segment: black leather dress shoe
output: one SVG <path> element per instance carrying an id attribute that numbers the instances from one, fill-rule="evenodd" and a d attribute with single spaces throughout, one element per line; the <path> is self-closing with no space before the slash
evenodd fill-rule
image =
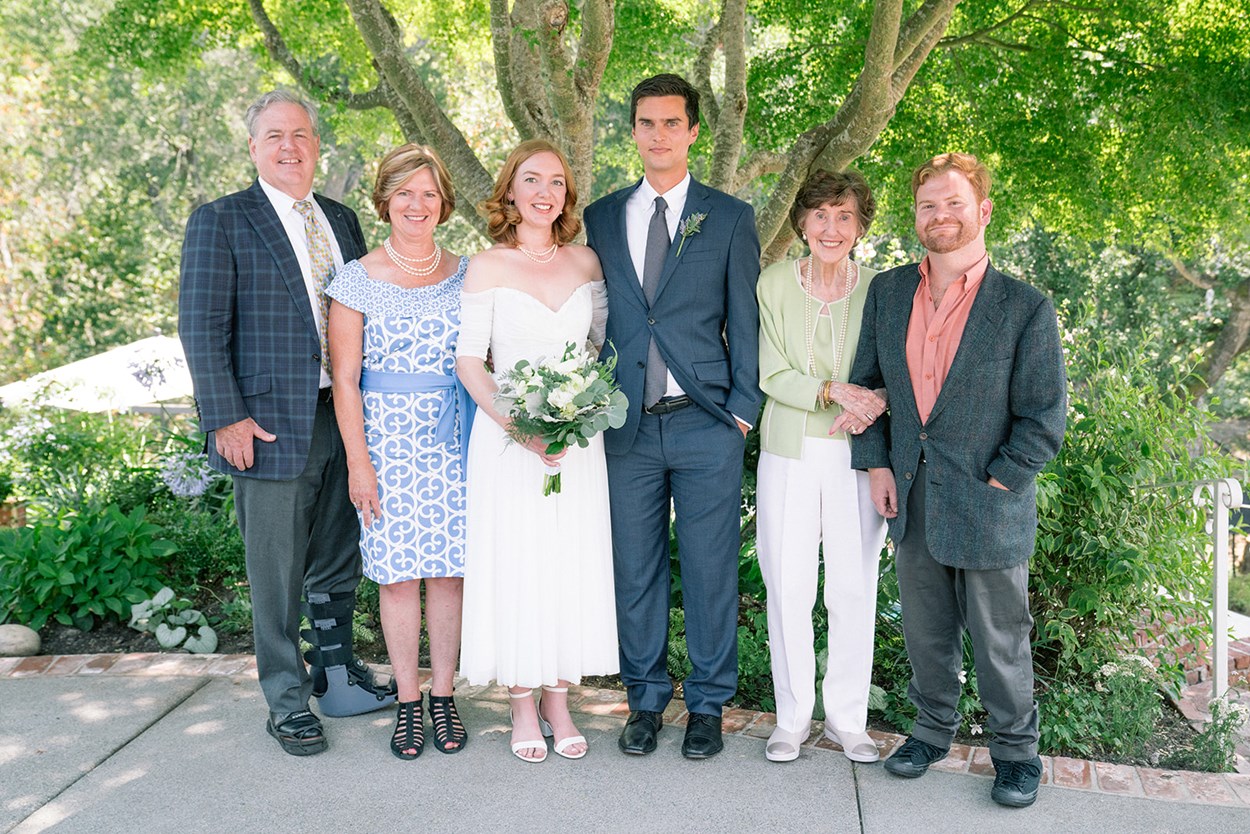
<path id="1" fill-rule="evenodd" d="M 704 714 L 690 714 L 682 747 L 682 755 L 689 759 L 701 759 L 708 758 L 720 752 L 723 748 L 721 717 Z"/>
<path id="2" fill-rule="evenodd" d="M 662 725 L 662 713 L 647 711 L 631 711 L 630 715 L 619 739 L 619 746 L 623 753 L 634 755 L 643 755 L 648 754 L 655 750 L 657 745 L 657 735 Z"/>

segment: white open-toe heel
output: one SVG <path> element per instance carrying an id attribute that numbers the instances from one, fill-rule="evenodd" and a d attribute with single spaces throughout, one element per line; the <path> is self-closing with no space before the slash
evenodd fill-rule
<path id="1" fill-rule="evenodd" d="M 827 738 L 842 747 L 845 756 L 852 761 L 864 763 L 870 763 L 878 761 L 880 757 L 879 750 L 872 738 L 865 732 L 842 732 L 826 727 L 824 733 Z"/>
<path id="2" fill-rule="evenodd" d="M 516 757 L 527 763 L 539 763 L 545 760 L 548 752 L 545 737 L 536 739 L 516 741 L 511 744 L 512 751 Z M 528 689 L 522 692 L 515 693 L 509 690 L 510 699 L 518 700 L 532 698 L 533 689 Z M 521 755 L 521 750 L 541 749 L 542 755 L 536 758 L 532 758 Z M 510 717 L 515 725 L 515 719 L 514 712 L 510 705 Z M 545 723 L 539 714 L 540 729 Z"/>
<path id="3" fill-rule="evenodd" d="M 572 736 L 557 740 L 554 739 L 554 732 L 550 724 L 543 718 L 540 699 L 537 711 L 540 729 L 544 737 L 553 739 L 553 748 L 557 755 L 567 759 L 580 759 L 586 755 L 588 748 L 575 755 L 564 753 L 568 748 L 577 744 L 586 745 L 586 739 L 581 735 Z M 554 687 L 542 686 L 543 692 L 560 693 L 567 693 L 567 687 Z"/>

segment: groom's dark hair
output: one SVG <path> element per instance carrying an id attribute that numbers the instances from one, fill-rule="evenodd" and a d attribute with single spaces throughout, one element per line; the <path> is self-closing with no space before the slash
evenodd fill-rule
<path id="1" fill-rule="evenodd" d="M 651 97 L 682 96 L 685 101 L 689 129 L 699 124 L 699 93 L 692 85 L 679 75 L 668 73 L 653 76 L 640 82 L 632 91 L 630 105 L 630 123 L 632 128 L 635 121 L 638 102 L 644 98 Z"/>

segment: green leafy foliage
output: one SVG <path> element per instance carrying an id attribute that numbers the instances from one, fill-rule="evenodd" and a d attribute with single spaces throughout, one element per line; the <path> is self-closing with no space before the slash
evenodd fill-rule
<path id="1" fill-rule="evenodd" d="M 1161 763 L 1164 767 L 1214 772 L 1232 772 L 1236 763 L 1236 746 L 1241 740 L 1241 731 L 1250 719 L 1250 710 L 1243 704 L 1232 702 L 1226 697 L 1212 700 L 1208 707 L 1210 717 L 1191 744 L 1166 756 Z"/>
<path id="2" fill-rule="evenodd" d="M 126 515 L 114 504 L 98 512 L 88 513 L 69 510 L 16 531 L 11 545 L 0 556 L 0 621 L 21 623 L 37 630 L 50 620 L 89 631 L 100 619 L 123 620 L 130 614 L 130 604 L 141 601 L 161 588 L 160 569 L 174 548 L 161 537 L 161 529 L 147 520 L 144 508 L 136 508 Z"/>
<path id="3" fill-rule="evenodd" d="M 1208 625 L 1210 574 L 1203 511 L 1191 499 L 1195 482 L 1226 475 L 1229 466 L 1206 437 L 1205 410 L 1180 389 L 1160 387 L 1156 373 L 1143 358 L 1144 347 L 1133 351 L 1104 351 L 1096 335 L 1077 324 L 1065 333 L 1072 381 L 1069 425 L 1063 449 L 1038 480 L 1039 529 L 1036 549 L 1031 565 L 1032 612 L 1037 626 L 1034 647 L 1039 676 L 1057 685 L 1085 679 L 1131 642 L 1136 629 L 1153 626 L 1164 648 L 1198 643 Z"/>
<path id="4" fill-rule="evenodd" d="M 1092 685 L 1071 683 L 1051 684 L 1038 699 L 1041 737 L 1040 746 L 1043 751 L 1086 757 L 1112 758 L 1119 761 L 1145 761 L 1148 742 L 1152 739 L 1162 708 L 1159 676 L 1150 661 L 1138 655 L 1129 655 L 1102 665 L 1090 678 Z"/>
<path id="5" fill-rule="evenodd" d="M 206 616 L 194 607 L 189 599 L 176 597 L 173 591 L 167 586 L 162 588 L 151 598 L 140 601 L 132 606 L 129 622 L 130 627 L 140 631 L 153 634 L 161 648 L 167 650 L 183 648 L 192 653 L 210 653 L 216 650 L 218 641 L 216 633 L 209 625 Z"/>

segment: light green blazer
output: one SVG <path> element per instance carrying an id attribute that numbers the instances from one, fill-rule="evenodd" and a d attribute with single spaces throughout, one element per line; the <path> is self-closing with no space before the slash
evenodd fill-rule
<path id="1" fill-rule="evenodd" d="M 835 350 L 833 344 L 840 330 L 843 299 L 830 305 L 830 317 L 818 316 L 820 301 L 810 300 L 802 288 L 796 269 L 796 261 L 788 260 L 772 265 L 762 272 L 757 285 L 760 319 L 760 388 L 767 397 L 760 426 L 761 450 L 797 460 L 801 455 L 804 436 L 827 438 L 829 429 L 842 410 L 836 403 L 823 411 L 818 408 L 817 397 L 821 382 L 833 375 Z M 847 382 L 854 360 L 868 288 L 876 272 L 860 265 L 860 278 L 851 293 L 845 344 L 837 380 Z M 805 304 L 810 304 L 816 377 L 807 375 L 807 337 L 805 333 Z M 844 432 L 833 437 L 847 439 Z"/>

